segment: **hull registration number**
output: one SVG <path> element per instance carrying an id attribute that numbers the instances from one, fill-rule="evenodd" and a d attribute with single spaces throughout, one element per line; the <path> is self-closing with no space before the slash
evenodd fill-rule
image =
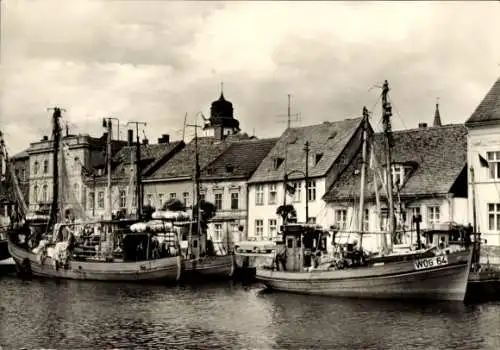
<path id="1" fill-rule="evenodd" d="M 448 261 L 447 256 L 437 256 L 435 257 L 416 260 L 414 264 L 416 270 L 419 270 L 448 265 Z"/>

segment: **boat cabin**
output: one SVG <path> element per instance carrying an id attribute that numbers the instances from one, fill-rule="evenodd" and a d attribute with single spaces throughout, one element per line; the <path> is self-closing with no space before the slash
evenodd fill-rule
<path id="1" fill-rule="evenodd" d="M 435 246 L 440 249 L 444 249 L 450 247 L 458 247 L 469 246 L 472 242 L 472 227 L 468 227 L 461 225 L 453 223 L 445 223 L 431 229 L 422 231 L 422 235 L 425 239 L 427 246 Z"/>
<path id="2" fill-rule="evenodd" d="M 281 225 L 280 229 L 283 240 L 277 243 L 277 260 L 281 261 L 282 265 L 284 264 L 287 271 L 303 271 L 308 268 L 318 266 L 320 256 L 327 254 L 327 238 L 330 234 L 320 226 L 312 224 L 302 224 L 294 223 L 294 224 Z"/>

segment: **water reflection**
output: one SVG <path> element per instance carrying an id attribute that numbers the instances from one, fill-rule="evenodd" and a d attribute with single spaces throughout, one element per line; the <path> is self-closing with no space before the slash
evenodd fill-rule
<path id="1" fill-rule="evenodd" d="M 443 303 L 413 304 L 401 302 L 350 300 L 264 292 L 257 286 L 244 287 L 235 283 L 221 283 L 204 286 L 187 286 L 167 287 L 156 285 L 120 284 L 40 280 L 24 281 L 14 278 L 3 278 L 0 282 L 0 345 L 6 348 L 65 348 L 78 349 L 101 348 L 160 348 L 223 349 L 322 348 L 351 349 L 355 348 L 374 349 L 426 349 L 431 348 L 500 349 L 498 330 L 500 322 L 500 303 L 468 306 L 461 303 Z"/>

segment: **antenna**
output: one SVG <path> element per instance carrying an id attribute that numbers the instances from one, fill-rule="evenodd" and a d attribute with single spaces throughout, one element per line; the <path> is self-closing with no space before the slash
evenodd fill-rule
<path id="1" fill-rule="evenodd" d="M 188 113 L 186 112 L 185 114 L 183 126 L 182 136 L 182 140 L 185 141 L 185 137 L 186 125 Z"/>
<path id="2" fill-rule="evenodd" d="M 294 122 L 299 123 L 301 120 L 301 114 L 300 112 L 293 114 L 291 114 L 291 94 L 289 94 L 287 95 L 288 99 L 287 114 L 286 116 L 287 120 L 287 128 L 289 128 L 291 127 L 291 123 Z M 285 115 L 278 115 L 278 117 L 285 117 Z M 280 121 L 277 121 L 281 123 L 285 121 Z M 292 119 L 293 116 L 296 119 Z"/>

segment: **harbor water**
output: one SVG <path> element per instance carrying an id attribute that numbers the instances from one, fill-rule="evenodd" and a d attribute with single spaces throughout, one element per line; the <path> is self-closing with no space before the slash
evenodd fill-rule
<path id="1" fill-rule="evenodd" d="M 119 349 L 123 348 L 206 349 L 470 349 L 500 349 L 500 303 L 488 303 L 477 305 L 468 305 L 456 302 L 420 303 L 339 299 L 267 292 L 258 284 L 247 286 L 234 282 L 227 282 L 207 285 L 169 287 L 156 285 L 44 280 L 22 280 L 12 276 L 0 277 L 0 349 L 37 348 L 64 349 Z"/>

